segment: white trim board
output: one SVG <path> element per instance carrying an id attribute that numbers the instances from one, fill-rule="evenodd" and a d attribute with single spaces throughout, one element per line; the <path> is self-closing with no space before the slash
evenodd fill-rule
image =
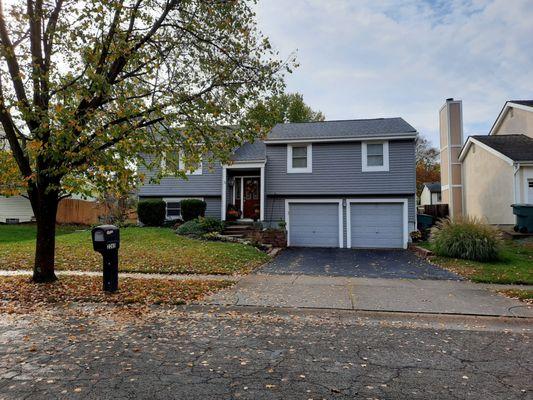
<path id="1" fill-rule="evenodd" d="M 351 203 L 384 203 L 403 204 L 403 248 L 406 249 L 407 248 L 409 235 L 408 228 L 408 199 L 404 198 L 347 198 L 346 201 L 347 239 L 347 248 L 351 248 Z"/>
<path id="2" fill-rule="evenodd" d="M 312 198 L 310 199 L 285 199 L 285 220 L 287 232 L 287 246 L 290 246 L 290 228 L 289 211 L 289 207 L 290 203 L 319 203 L 338 203 L 339 231 L 339 248 L 343 248 L 343 244 L 344 242 L 343 238 L 344 234 L 343 213 L 343 199 L 320 199 Z"/>

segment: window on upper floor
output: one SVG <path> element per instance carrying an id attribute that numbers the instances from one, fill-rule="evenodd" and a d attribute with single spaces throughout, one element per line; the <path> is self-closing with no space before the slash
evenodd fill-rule
<path id="1" fill-rule="evenodd" d="M 362 172 L 385 171 L 389 171 L 389 150 L 388 141 L 382 141 L 378 142 L 362 142 Z"/>
<path id="2" fill-rule="evenodd" d="M 299 144 L 297 145 L 287 145 L 287 173 L 312 173 L 312 144 Z"/>
<path id="3" fill-rule="evenodd" d="M 196 163 L 188 163 L 186 166 L 184 162 L 183 163 L 184 158 L 183 153 L 180 153 L 179 158 L 179 169 L 185 171 L 186 175 L 202 175 L 203 171 L 202 165 L 202 161 L 200 161 Z"/>

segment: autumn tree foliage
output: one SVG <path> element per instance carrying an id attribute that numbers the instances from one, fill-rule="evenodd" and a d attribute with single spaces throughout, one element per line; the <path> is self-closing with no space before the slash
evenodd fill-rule
<path id="1" fill-rule="evenodd" d="M 83 191 L 87 188 L 107 189 L 119 182 L 124 185 L 127 180 L 116 178 L 135 175 L 125 172 L 142 163 L 150 168 L 160 163 L 163 154 L 182 154 L 186 168 L 199 160 L 200 155 L 225 160 L 234 147 L 263 133 L 263 128 L 247 119 L 247 112 L 259 99 L 282 93 L 283 73 L 290 70 L 293 60 L 280 61 L 265 37 L 257 28 L 251 1 L 148 0 L 28 0 L 7 8 L 0 8 L 0 118 L 12 156 L 37 220 L 37 240 L 33 279 L 38 282 L 54 281 L 55 219 L 59 200 L 73 191 Z M 232 126 L 230 130 L 215 129 L 219 125 Z M 166 159 L 167 166 L 178 160 Z"/>
<path id="2" fill-rule="evenodd" d="M 273 96 L 260 102 L 250 110 L 249 117 L 252 121 L 256 121 L 259 126 L 273 127 L 276 123 L 286 123 L 322 121 L 326 118 L 321 111 L 315 111 L 304 102 L 303 95 L 299 93 L 284 93 L 279 95 Z"/>
<path id="3" fill-rule="evenodd" d="M 427 182 L 440 182 L 440 168 L 439 151 L 431 145 L 431 144 L 424 136 L 417 136 L 415 147 L 416 167 L 416 180 L 417 194 L 419 197 L 423 189 L 423 184 Z"/>

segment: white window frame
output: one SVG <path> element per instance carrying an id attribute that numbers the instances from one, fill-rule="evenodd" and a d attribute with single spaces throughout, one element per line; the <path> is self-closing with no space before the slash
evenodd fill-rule
<path id="1" fill-rule="evenodd" d="M 193 199 L 204 201 L 204 197 L 165 197 L 161 199 L 165 202 L 165 219 L 168 220 L 177 220 L 182 219 L 181 210 L 181 205 L 180 208 L 180 215 L 176 216 L 172 216 L 170 217 L 168 216 L 167 203 L 172 202 L 180 202 L 184 200 Z"/>
<path id="2" fill-rule="evenodd" d="M 312 144 L 287 144 L 287 173 L 312 173 Z M 307 146 L 307 167 L 293 167 L 293 161 L 292 157 L 293 153 L 293 147 L 302 147 Z"/>
<path id="3" fill-rule="evenodd" d="M 362 144 L 362 172 L 378 172 L 389 171 L 389 141 L 363 141 Z M 383 144 L 383 166 L 368 166 L 367 144 Z"/>
<path id="4" fill-rule="evenodd" d="M 185 166 L 183 163 L 183 152 L 180 151 L 179 156 L 178 163 L 178 167 L 180 171 L 183 170 L 185 171 L 185 175 L 189 176 L 198 175 L 202 175 L 203 173 L 203 163 L 202 158 L 200 158 L 199 165 L 200 166 L 196 169 L 191 171 L 189 170 L 185 170 Z"/>

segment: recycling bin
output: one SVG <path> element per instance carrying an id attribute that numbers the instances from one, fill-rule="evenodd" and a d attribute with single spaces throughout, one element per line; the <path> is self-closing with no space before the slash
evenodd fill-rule
<path id="1" fill-rule="evenodd" d="M 513 209 L 513 214 L 516 215 L 516 224 L 513 229 L 517 232 L 526 233 L 533 233 L 533 204 L 512 204 L 511 206 Z"/>

